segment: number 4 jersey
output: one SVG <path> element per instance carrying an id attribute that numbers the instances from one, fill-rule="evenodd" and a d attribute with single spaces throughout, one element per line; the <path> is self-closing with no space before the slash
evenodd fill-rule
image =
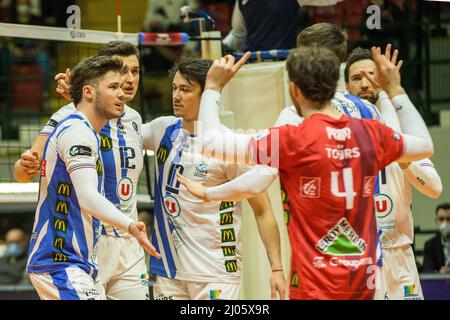
<path id="1" fill-rule="evenodd" d="M 391 129 L 373 120 L 360 120 L 342 116 L 338 120 L 322 114 L 315 114 L 296 127 L 289 125 L 270 129 L 250 144 L 257 158 L 257 163 L 264 164 L 260 159 L 279 159 L 279 169 L 280 177 L 289 197 L 291 208 L 290 220 L 288 229 L 292 251 L 291 266 L 290 299 L 372 299 L 374 291 L 375 271 L 377 244 L 377 227 L 373 203 L 375 181 L 378 171 L 401 156 L 403 149 L 402 137 Z M 270 143 L 271 139 L 279 139 L 279 143 Z M 280 148 L 271 150 L 271 144 Z"/>

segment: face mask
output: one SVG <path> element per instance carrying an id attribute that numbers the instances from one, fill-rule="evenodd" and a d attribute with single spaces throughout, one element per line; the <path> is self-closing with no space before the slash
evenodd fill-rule
<path id="1" fill-rule="evenodd" d="M 25 4 L 20 4 L 16 6 L 16 10 L 19 15 L 28 15 L 30 11 L 30 9 L 29 5 Z"/>
<path id="2" fill-rule="evenodd" d="M 443 236 L 445 237 L 450 236 L 450 223 L 447 223 L 446 221 L 442 223 L 439 226 L 440 231 Z"/>
<path id="3" fill-rule="evenodd" d="M 5 255 L 8 257 L 19 257 L 23 252 L 22 248 L 19 244 L 15 243 L 11 243 L 13 244 L 9 244 L 6 250 Z"/>

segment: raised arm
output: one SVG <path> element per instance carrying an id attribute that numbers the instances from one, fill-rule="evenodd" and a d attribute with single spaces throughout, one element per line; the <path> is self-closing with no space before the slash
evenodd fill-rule
<path id="1" fill-rule="evenodd" d="M 390 57 L 381 54 L 380 48 L 372 48 L 372 53 L 376 66 L 376 81 L 374 85 L 378 86 L 385 90 L 396 109 L 400 124 L 403 133 L 404 149 L 403 155 L 396 161 L 401 162 L 409 162 L 429 157 L 433 154 L 433 143 L 427 127 L 421 116 L 412 103 L 401 85 L 401 79 L 399 69 L 400 67 L 391 61 Z M 365 74 L 369 80 L 372 79 Z"/>
<path id="2" fill-rule="evenodd" d="M 441 179 L 434 166 L 428 158 L 422 160 L 413 162 L 401 163 L 399 164 L 405 176 L 412 185 L 421 193 L 431 198 L 438 198 L 442 192 L 442 184 Z M 402 131 L 399 119 L 394 106 L 386 93 L 383 90 L 380 94 L 379 99 L 380 108 L 385 124 L 398 132 Z"/>

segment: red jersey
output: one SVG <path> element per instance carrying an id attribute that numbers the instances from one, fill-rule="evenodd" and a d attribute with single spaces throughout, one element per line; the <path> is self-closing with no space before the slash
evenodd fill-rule
<path id="1" fill-rule="evenodd" d="M 288 229 L 292 252 L 291 262 L 290 299 L 372 299 L 374 290 L 377 238 L 377 227 L 373 201 L 375 182 L 378 171 L 400 157 L 403 151 L 402 136 L 375 120 L 363 120 L 351 118 L 345 116 L 335 119 L 323 114 L 315 114 L 297 126 L 288 125 L 269 129 L 264 135 L 256 138 L 250 145 L 257 163 L 277 166 L 278 161 L 280 178 L 289 198 L 291 209 Z"/>

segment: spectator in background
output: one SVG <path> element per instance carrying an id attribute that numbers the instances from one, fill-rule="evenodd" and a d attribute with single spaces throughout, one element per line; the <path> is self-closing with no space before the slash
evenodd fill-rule
<path id="1" fill-rule="evenodd" d="M 146 46 L 141 49 L 141 64 L 143 67 L 144 96 L 146 101 L 149 101 L 149 108 L 163 112 L 170 112 L 166 107 L 172 104 L 171 91 L 171 81 L 167 77 L 167 71 L 173 66 L 175 62 L 183 53 L 192 49 L 189 44 L 178 46 Z M 189 6 L 193 9 L 197 9 L 198 5 L 198 0 L 148 0 L 147 9 L 143 24 L 143 31 L 148 32 L 187 32 L 187 24 L 182 23 L 180 16 L 180 8 L 184 6 Z"/>
<path id="2" fill-rule="evenodd" d="M 184 6 L 189 6 L 195 9 L 199 6 L 196 0 L 172 0 L 168 1 L 164 0 L 148 0 L 147 10 L 143 25 L 143 30 L 147 32 L 182 32 L 186 31 L 186 26 L 181 22 L 180 15 L 180 8 Z M 175 61 L 181 54 L 183 46 L 169 47 L 159 46 L 145 47 L 142 53 L 143 57 L 143 62 L 146 72 L 159 71 L 166 73 L 173 65 Z"/>
<path id="3" fill-rule="evenodd" d="M 434 237 L 426 242 L 424 249 L 423 272 L 429 272 L 450 273 L 450 203 L 444 203 L 437 206 L 436 211 L 436 216 L 435 220 L 440 230 Z"/>
<path id="4" fill-rule="evenodd" d="M 296 37 L 300 21 L 300 6 L 312 5 L 316 6 L 333 5 L 343 0 L 279 0 L 275 1 L 271 0 L 237 0 L 235 4 L 232 19 L 232 29 L 223 42 L 226 47 L 238 51 L 253 51 L 277 49 L 291 49 L 296 47 Z"/>
<path id="5" fill-rule="evenodd" d="M 25 232 L 21 229 L 17 228 L 13 228 L 6 233 L 5 240 L 7 247 L 3 257 L 0 258 L 0 285 L 28 284 L 29 282 L 25 269 L 27 261 L 27 256 L 28 238 Z"/>

